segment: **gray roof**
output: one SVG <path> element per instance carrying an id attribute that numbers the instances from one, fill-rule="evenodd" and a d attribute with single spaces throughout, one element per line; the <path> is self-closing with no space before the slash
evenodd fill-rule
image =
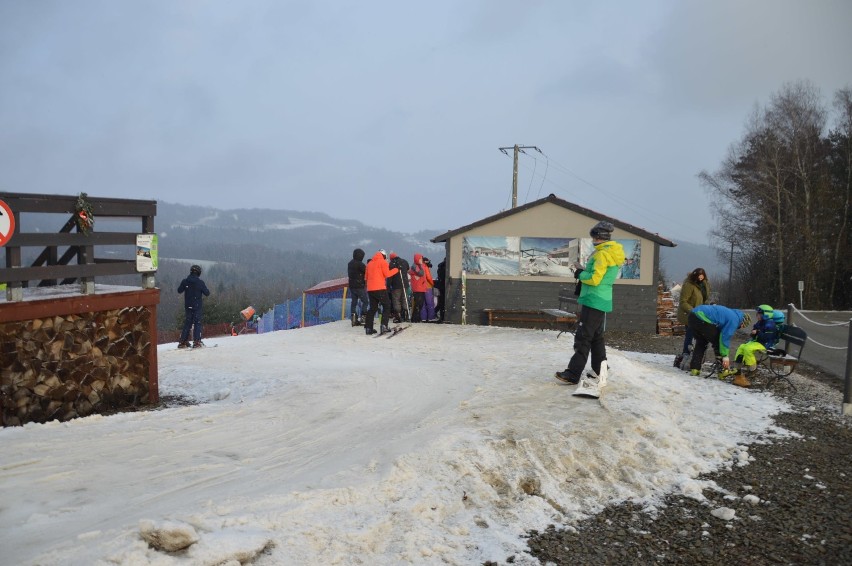
<path id="1" fill-rule="evenodd" d="M 643 229 L 564 200 L 551 194 L 546 197 L 506 211 L 490 216 L 465 226 L 449 231 L 430 240 L 434 243 L 445 242 L 456 235 L 530 209 L 545 203 L 551 203 L 596 220 L 605 220 L 610 222 L 618 228 L 668 247 L 676 247 L 675 243 L 662 237 L 655 233 L 651 233 Z"/>

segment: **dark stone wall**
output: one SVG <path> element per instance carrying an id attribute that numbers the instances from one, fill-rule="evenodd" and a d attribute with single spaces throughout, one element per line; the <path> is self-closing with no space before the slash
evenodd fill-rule
<path id="1" fill-rule="evenodd" d="M 527 309 L 560 308 L 559 296 L 561 291 L 573 296 L 574 285 L 563 282 L 538 282 L 519 279 L 513 280 L 469 279 L 466 288 L 467 324 L 488 325 L 487 314 L 482 310 L 487 308 L 506 309 Z M 607 329 L 637 331 L 656 333 L 657 327 L 657 285 L 640 286 L 615 284 L 613 291 L 614 310 L 607 317 Z M 448 292 L 446 318 L 447 322 L 460 323 L 462 310 L 461 287 L 459 279 L 453 279 Z M 566 306 L 564 302 L 561 307 L 570 312 L 578 310 L 576 303 Z"/>

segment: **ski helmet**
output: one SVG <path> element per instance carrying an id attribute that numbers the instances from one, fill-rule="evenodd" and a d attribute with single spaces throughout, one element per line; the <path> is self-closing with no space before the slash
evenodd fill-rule
<path id="1" fill-rule="evenodd" d="M 593 239 L 604 240 L 611 240 L 611 234 L 614 230 L 614 225 L 607 221 L 599 221 L 590 231 L 590 235 Z"/>
<path id="2" fill-rule="evenodd" d="M 385 249 L 380 249 L 379 252 L 379 254 L 380 252 L 386 261 L 388 259 L 388 255 Z"/>
<path id="3" fill-rule="evenodd" d="M 196 264 L 191 266 L 190 273 L 197 276 L 200 276 L 202 272 L 202 268 L 200 266 Z"/>
<path id="4" fill-rule="evenodd" d="M 756 312 L 762 314 L 764 318 L 772 319 L 774 308 L 766 304 L 762 304 L 755 308 Z"/>

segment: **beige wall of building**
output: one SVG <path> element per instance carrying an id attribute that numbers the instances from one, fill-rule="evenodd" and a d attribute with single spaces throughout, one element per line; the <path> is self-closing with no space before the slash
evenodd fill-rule
<path id="1" fill-rule="evenodd" d="M 457 278 L 461 276 L 463 239 L 468 236 L 508 236 L 554 238 L 588 238 L 590 229 L 599 221 L 549 202 L 476 227 L 466 232 L 457 234 L 450 239 L 447 257 L 447 276 Z M 651 285 L 653 281 L 653 271 L 656 247 L 654 242 L 616 227 L 611 239 L 639 239 L 641 248 L 640 269 L 640 279 L 618 279 L 615 284 L 624 285 Z M 553 282 L 560 281 L 573 282 L 574 278 L 531 276 L 524 276 L 523 280 Z M 516 276 L 476 275 L 468 274 L 469 279 L 515 280 Z"/>

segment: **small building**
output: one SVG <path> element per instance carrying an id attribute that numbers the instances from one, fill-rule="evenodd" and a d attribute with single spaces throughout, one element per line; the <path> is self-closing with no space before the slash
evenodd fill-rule
<path id="1" fill-rule="evenodd" d="M 497 310 L 537 312 L 543 309 L 575 309 L 574 289 L 576 284 L 572 266 L 576 261 L 584 265 L 594 248 L 588 232 L 598 221 L 610 221 L 616 228 L 611 238 L 624 246 L 626 258 L 613 289 L 615 309 L 607 318 L 607 328 L 612 329 L 656 332 L 660 246 L 675 247 L 673 242 L 635 226 L 561 199 L 552 195 L 486 218 L 435 237 L 430 241 L 445 244 L 446 259 L 445 322 L 489 325 L 489 311 Z M 466 281 L 462 286 L 462 272 Z"/>

